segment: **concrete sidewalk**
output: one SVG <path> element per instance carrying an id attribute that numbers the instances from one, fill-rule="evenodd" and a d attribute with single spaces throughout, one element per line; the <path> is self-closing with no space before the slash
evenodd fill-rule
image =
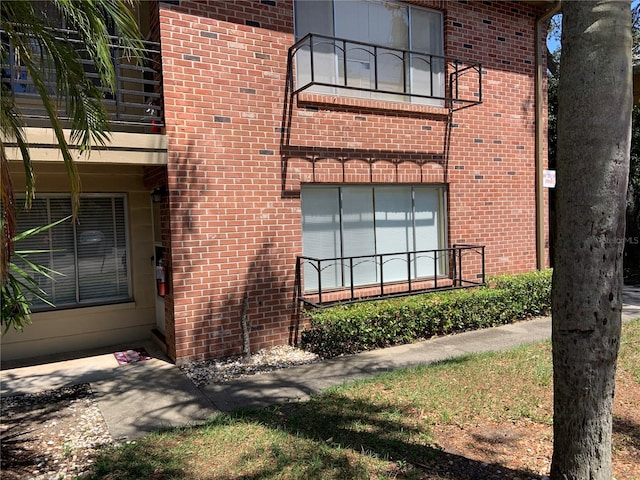
<path id="1" fill-rule="evenodd" d="M 36 392 L 72 384 L 89 383 L 112 435 L 117 439 L 134 439 L 160 428 L 200 423 L 220 411 L 231 411 L 238 408 L 257 408 L 279 403 L 300 401 L 329 387 L 383 372 L 447 359 L 470 353 L 505 350 L 520 345 L 550 338 L 551 323 L 549 318 L 538 318 L 509 325 L 437 338 L 413 344 L 387 348 L 239 379 L 228 383 L 207 385 L 199 389 L 174 365 L 169 362 L 152 344 L 143 345 L 154 358 L 138 363 L 118 365 L 112 353 L 108 352 L 60 362 L 55 361 L 34 366 L 10 369 L 0 372 L 2 396 Z M 623 321 L 640 316 L 640 286 L 624 288 Z"/>
<path id="2" fill-rule="evenodd" d="M 175 427 L 203 422 L 217 412 L 211 401 L 150 341 L 142 344 L 114 346 L 110 348 L 89 352 L 70 360 L 58 361 L 53 357 L 50 362 L 0 371 L 0 394 L 4 396 L 38 392 L 78 384 L 89 383 L 99 407 L 113 437 L 120 440 L 137 438 L 164 427 Z M 112 353 L 132 348 L 143 347 L 150 355 L 152 359 L 120 366 Z"/>

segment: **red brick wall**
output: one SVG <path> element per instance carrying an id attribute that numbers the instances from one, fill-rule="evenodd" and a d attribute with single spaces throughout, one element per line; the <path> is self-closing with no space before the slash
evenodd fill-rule
<path id="1" fill-rule="evenodd" d="M 453 113 L 450 128 L 446 110 L 384 102 L 348 100 L 307 94 L 292 107 L 287 142 L 281 145 L 285 98 L 287 48 L 294 43 L 292 1 L 181 1 L 179 6 L 161 4 L 160 17 L 163 64 L 166 129 L 169 140 L 168 180 L 170 192 L 171 269 L 175 332 L 175 359 L 181 360 L 223 356 L 241 352 L 240 315 L 244 297 L 248 296 L 253 349 L 293 341 L 298 326 L 294 296 L 295 257 L 301 253 L 300 184 L 305 182 L 446 183 L 448 187 L 448 243 L 477 243 L 485 245 L 487 274 L 535 270 L 534 120 L 535 28 L 536 10 L 526 4 L 511 2 L 418 2 L 444 12 L 446 55 L 483 62 L 483 104 Z M 316 163 L 313 170 L 310 157 L 329 157 Z"/>

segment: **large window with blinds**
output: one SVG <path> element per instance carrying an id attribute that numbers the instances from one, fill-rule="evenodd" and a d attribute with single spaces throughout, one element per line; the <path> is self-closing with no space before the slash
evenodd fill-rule
<path id="1" fill-rule="evenodd" d="M 131 298 L 130 266 L 128 248 L 128 229 L 126 199 L 124 195 L 100 195 L 81 196 L 79 214 L 76 221 L 68 220 L 48 230 L 20 241 L 15 248 L 21 251 L 32 251 L 26 256 L 30 261 L 48 268 L 55 272 L 51 279 L 44 276 L 35 276 L 39 286 L 46 294 L 47 300 L 59 308 L 125 301 Z M 38 226 L 47 225 L 70 215 L 73 209 L 70 196 L 48 195 L 39 195 L 30 209 L 19 212 L 17 220 L 17 231 L 22 232 Z M 53 307 L 35 299 L 34 310 L 45 310 Z"/>
<path id="2" fill-rule="evenodd" d="M 299 85 L 314 82 L 376 91 L 338 89 L 322 85 L 313 86 L 310 91 L 379 99 L 439 105 L 445 95 L 443 54 L 444 50 L 442 12 L 394 1 L 372 0 L 295 0 L 295 33 L 298 41 L 310 33 L 319 35 L 302 47 L 295 57 Z M 402 94 L 425 95 L 433 98 L 407 96 Z M 346 43 L 332 39 L 347 39 Z"/>
<path id="3" fill-rule="evenodd" d="M 346 260 L 321 262 L 321 275 L 322 289 L 345 287 L 351 285 L 365 285 L 379 282 L 382 262 L 384 270 L 384 282 L 407 281 L 409 274 L 411 279 L 427 278 L 443 273 L 446 266 L 437 255 L 430 253 L 407 255 L 406 252 L 429 251 L 443 248 L 446 244 L 444 218 L 444 186 L 401 185 L 351 186 L 309 186 L 302 186 L 302 210 L 303 256 L 319 259 L 343 259 L 347 257 L 358 257 L 353 262 Z M 318 270 L 308 263 L 304 264 L 304 291 L 318 290 Z"/>

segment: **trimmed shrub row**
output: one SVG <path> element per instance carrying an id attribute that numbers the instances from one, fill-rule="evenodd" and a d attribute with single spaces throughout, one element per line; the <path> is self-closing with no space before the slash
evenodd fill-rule
<path id="1" fill-rule="evenodd" d="M 399 344 L 409 343 L 434 336 L 510 323 L 527 317 L 547 315 L 551 308 L 551 269 L 521 274 L 497 276 L 489 279 L 487 287 L 427 293 L 414 296 L 347 305 L 309 311 L 310 327 L 301 333 L 301 345 L 305 349 L 326 357 L 331 357 Z"/>

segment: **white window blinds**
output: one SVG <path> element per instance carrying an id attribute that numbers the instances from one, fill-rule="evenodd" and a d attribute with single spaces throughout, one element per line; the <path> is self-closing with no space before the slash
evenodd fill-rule
<path id="1" fill-rule="evenodd" d="M 126 207 L 125 196 L 81 196 L 79 216 L 76 222 L 67 221 L 35 236 L 29 237 L 18 244 L 16 249 L 35 251 L 27 256 L 29 260 L 54 270 L 53 281 L 43 276 L 34 275 L 39 285 L 47 294 L 46 298 L 57 307 L 68 307 L 125 300 L 131 298 Z M 38 196 L 30 210 L 20 212 L 17 221 L 17 228 L 19 232 L 38 226 L 47 225 L 71 214 L 71 201 L 69 197 L 57 196 Z M 36 301 L 34 308 L 48 308 L 45 303 Z"/>
<path id="2" fill-rule="evenodd" d="M 315 188 L 306 190 L 302 198 L 303 246 L 303 252 L 314 252 L 314 258 L 333 258 L 340 257 L 341 247 L 339 194 L 339 188 Z M 318 274 L 322 275 L 322 286 L 333 287 L 341 284 L 341 269 L 334 263 L 323 263 L 319 265 L 313 265 L 305 262 L 304 269 L 304 275 L 306 288 L 313 289 L 318 289 Z"/>
<path id="3" fill-rule="evenodd" d="M 443 29 L 441 12 L 390 1 L 370 0 L 295 0 L 295 31 L 298 40 L 311 33 L 347 40 L 346 44 L 329 38 L 315 38 L 313 45 L 307 44 L 296 54 L 296 64 L 298 83 L 303 86 L 313 81 L 348 87 L 367 89 L 373 91 L 347 90 L 324 86 L 313 86 L 312 91 L 322 93 L 334 93 L 338 91 L 343 95 L 399 101 L 410 101 L 440 105 L 444 96 L 444 61 L 430 55 L 443 56 Z M 435 98 L 407 97 L 399 95 L 410 93 L 429 96 Z M 358 44 L 351 42 L 361 42 L 378 47 Z M 409 55 L 402 52 L 416 52 Z"/>
<path id="4" fill-rule="evenodd" d="M 382 273 L 384 282 L 391 282 L 428 277 L 442 273 L 446 267 L 445 256 L 434 253 L 413 253 L 417 251 L 442 249 L 446 245 L 443 220 L 444 202 L 444 186 L 329 186 L 302 186 L 302 208 L 303 256 L 318 259 L 344 259 L 322 262 L 322 289 L 350 287 L 353 274 L 353 286 L 378 283 Z M 306 292 L 318 289 L 318 271 L 307 261 L 304 268 L 304 285 Z"/>

